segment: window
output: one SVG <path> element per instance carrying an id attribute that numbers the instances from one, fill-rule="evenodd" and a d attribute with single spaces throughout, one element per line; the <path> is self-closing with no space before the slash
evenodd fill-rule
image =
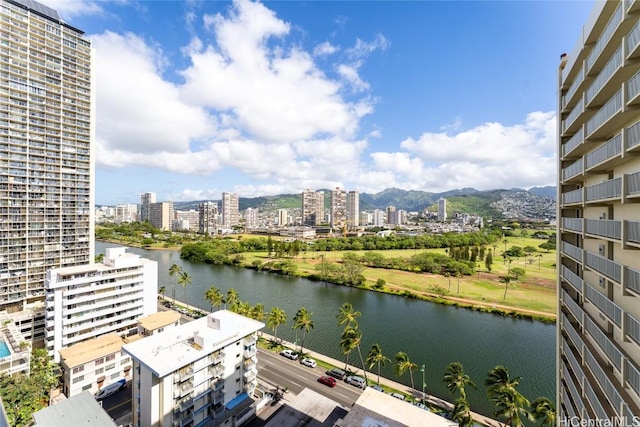
<path id="1" fill-rule="evenodd" d="M 120 377 L 120 373 L 118 372 L 116 373 L 111 375 L 110 378 L 111 379 L 115 379 L 119 377 Z"/>
<path id="2" fill-rule="evenodd" d="M 107 366 L 106 365 L 105 370 L 107 370 L 108 371 L 113 369 L 115 368 L 115 364 L 111 364 Z"/>
<path id="3" fill-rule="evenodd" d="M 104 369 L 102 368 L 98 368 L 100 369 L 95 370 L 95 375 L 99 375 L 103 373 L 104 371 Z"/>
<path id="4" fill-rule="evenodd" d="M 84 368 L 84 365 L 83 365 L 75 367 L 72 371 L 74 375 L 80 372 L 83 372 Z"/>
<path id="5" fill-rule="evenodd" d="M 73 378 L 72 383 L 75 384 L 84 380 L 84 375 L 80 375 L 80 376 Z"/>
<path id="6" fill-rule="evenodd" d="M 104 358 L 98 358 L 100 359 L 96 359 L 95 364 L 96 366 L 101 364 L 104 363 Z"/>
<path id="7" fill-rule="evenodd" d="M 128 358 L 123 358 L 125 359 L 121 360 L 121 365 L 124 365 L 129 363 L 130 362 L 130 358 L 126 357 Z"/>
<path id="8" fill-rule="evenodd" d="M 111 354 L 105 357 L 107 358 L 104 360 L 109 361 L 116 359 L 115 358 L 115 354 Z"/>
<path id="9" fill-rule="evenodd" d="M 90 384 L 88 384 L 82 387 L 82 389 L 83 391 L 91 389 L 92 385 Z"/>

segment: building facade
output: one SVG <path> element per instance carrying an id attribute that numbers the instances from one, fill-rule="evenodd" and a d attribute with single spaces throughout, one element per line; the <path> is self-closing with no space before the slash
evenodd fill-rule
<path id="1" fill-rule="evenodd" d="M 137 205 L 133 204 L 123 204 L 115 206 L 114 215 L 114 222 L 118 224 L 125 222 L 134 222 L 138 220 Z"/>
<path id="2" fill-rule="evenodd" d="M 152 192 L 148 192 L 141 195 L 140 210 L 140 222 L 150 221 L 150 211 L 151 205 L 157 202 L 156 197 L 156 193 Z"/>
<path id="3" fill-rule="evenodd" d="M 235 193 L 231 193 L 223 192 L 221 205 L 222 211 L 222 225 L 226 228 L 232 228 L 239 224 L 239 196 Z"/>
<path id="4" fill-rule="evenodd" d="M 217 235 L 218 211 L 218 206 L 216 202 L 209 201 L 199 204 L 199 232 L 206 235 Z"/>
<path id="5" fill-rule="evenodd" d="M 90 42 L 82 31 L 64 23 L 55 10 L 30 0 L 0 0 L 0 61 L 3 65 L 0 77 L 0 156 L 3 160 L 0 166 L 0 309 L 12 313 L 33 307 L 34 303 L 44 301 L 45 273 L 48 269 L 89 263 L 94 257 L 94 157 L 92 145 L 94 138 L 93 91 L 91 69 L 92 52 Z"/>
<path id="6" fill-rule="evenodd" d="M 200 216 L 200 212 L 192 209 L 187 211 L 183 210 L 175 210 L 175 220 L 173 224 L 173 230 L 184 231 L 188 231 L 197 232 L 199 229 L 199 220 Z"/>
<path id="7" fill-rule="evenodd" d="M 257 208 L 247 208 L 245 211 L 245 229 L 254 229 L 259 227 L 259 209 Z"/>
<path id="8" fill-rule="evenodd" d="M 226 310 L 221 310 L 166 331 L 126 345 L 122 349 L 131 356 L 133 363 L 133 426 L 220 425 L 236 425 L 251 415 L 252 403 L 251 397 L 257 384 L 257 332 L 264 327 L 262 323 Z"/>
<path id="9" fill-rule="evenodd" d="M 324 192 L 320 191 L 318 192 L 308 189 L 302 193 L 302 225 L 309 226 L 315 226 L 324 222 L 325 204 L 324 200 Z"/>
<path id="10" fill-rule="evenodd" d="M 157 229 L 169 231 L 172 230 L 172 225 L 175 218 L 175 215 L 173 207 L 173 202 L 159 202 L 150 204 L 149 209 L 149 221 L 153 227 L 157 228 Z"/>
<path id="11" fill-rule="evenodd" d="M 287 209 L 278 209 L 277 213 L 278 221 L 278 225 L 282 227 L 288 225 L 290 221 L 289 222 L 289 217 Z"/>
<path id="12" fill-rule="evenodd" d="M 347 225 L 349 229 L 353 230 L 359 227 L 360 212 L 359 197 L 359 193 L 356 191 L 349 191 L 347 194 Z"/>
<path id="13" fill-rule="evenodd" d="M 574 52 L 560 57 L 558 93 L 558 296 L 557 391 L 559 420 L 621 420 L 619 425 L 633 425 L 640 413 L 640 213 L 640 39 L 640 2 L 630 1 L 596 2 L 591 16 L 584 26 Z"/>
<path id="14" fill-rule="evenodd" d="M 443 222 L 447 221 L 447 203 L 446 199 L 442 198 L 441 197 L 438 201 L 438 221 Z"/>
<path id="15" fill-rule="evenodd" d="M 347 192 L 338 187 L 331 192 L 331 229 L 338 232 L 344 232 L 347 228 Z"/>
<path id="16" fill-rule="evenodd" d="M 138 255 L 126 253 L 126 247 L 107 248 L 102 264 L 92 264 L 48 270 L 45 284 L 46 294 L 45 342 L 49 355 L 59 362 L 59 351 L 64 348 L 112 332 L 128 335 L 137 331 L 137 322 L 140 317 L 157 312 L 157 301 L 158 269 L 157 262 L 142 258 Z"/>

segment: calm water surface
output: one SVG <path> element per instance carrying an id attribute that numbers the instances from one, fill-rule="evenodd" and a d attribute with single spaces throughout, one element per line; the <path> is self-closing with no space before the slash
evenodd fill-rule
<path id="1" fill-rule="evenodd" d="M 493 409 L 487 400 L 483 383 L 488 371 L 495 366 L 501 364 L 507 367 L 513 376 L 522 376 L 520 391 L 531 400 L 539 396 L 546 396 L 555 399 L 555 326 L 527 320 L 514 319 L 395 296 L 233 267 L 191 263 L 180 259 L 179 252 L 129 248 L 128 252 L 135 253 L 158 262 L 159 287 L 166 286 L 166 295 L 185 301 L 185 292 L 168 273 L 170 266 L 175 263 L 192 275 L 192 284 L 186 288 L 186 303 L 208 310 L 210 306 L 204 299 L 204 292 L 213 285 L 225 292 L 232 287 L 239 292 L 241 300 L 254 304 L 263 303 L 267 312 L 274 306 L 285 309 L 290 323 L 278 327 L 278 336 L 294 343 L 297 332 L 291 329 L 291 318 L 300 307 L 305 307 L 313 313 L 314 328 L 305 339 L 304 346 L 344 361 L 339 345 L 342 328 L 337 326 L 336 315 L 343 302 L 348 301 L 363 314 L 358 320 L 363 336 L 362 352 L 364 357 L 373 343 L 380 344 L 384 353 L 391 359 L 399 351 L 405 351 L 413 363 L 426 366 L 427 392 L 446 399 L 450 397 L 441 379 L 448 363 L 459 360 L 464 366 L 465 370 L 478 385 L 477 389 L 468 392 L 471 409 L 492 416 Z M 382 370 L 383 376 L 410 385 L 408 373 L 402 379 L 394 376 L 390 362 Z M 96 255 L 114 244 L 96 241 Z M 415 387 L 421 389 L 422 373 L 415 371 L 414 376 Z M 357 350 L 350 355 L 350 363 L 359 365 Z"/>

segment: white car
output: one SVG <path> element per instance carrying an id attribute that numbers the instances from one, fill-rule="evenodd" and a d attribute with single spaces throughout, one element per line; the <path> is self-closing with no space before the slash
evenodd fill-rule
<path id="1" fill-rule="evenodd" d="M 108 385 L 104 387 L 95 394 L 94 397 L 97 401 L 101 401 L 107 397 L 112 395 L 124 388 L 126 385 L 126 379 L 121 379 L 114 383 Z"/>
<path id="2" fill-rule="evenodd" d="M 302 364 L 311 368 L 315 368 L 317 365 L 316 361 L 310 358 L 305 358 L 301 360 L 301 364 Z"/>
<path id="3" fill-rule="evenodd" d="M 281 355 L 292 360 L 297 360 L 298 358 L 298 353 L 292 350 L 288 349 L 285 349 L 281 351 L 280 354 Z"/>
<path id="4" fill-rule="evenodd" d="M 350 376 L 345 379 L 345 382 L 354 386 L 364 389 L 366 388 L 366 380 L 363 378 L 359 376 Z"/>

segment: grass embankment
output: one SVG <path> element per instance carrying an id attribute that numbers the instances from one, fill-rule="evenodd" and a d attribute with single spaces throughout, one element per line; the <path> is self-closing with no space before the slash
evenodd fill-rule
<path id="1" fill-rule="evenodd" d="M 363 274 L 367 280 L 363 288 L 385 293 L 394 294 L 503 315 L 528 318 L 551 323 L 555 321 L 557 308 L 556 293 L 555 251 L 548 252 L 544 251 L 534 253 L 529 256 L 511 260 L 510 266 L 500 255 L 505 249 L 504 242 L 495 248 L 494 264 L 489 272 L 483 263 L 478 265 L 477 273 L 471 276 L 455 277 L 445 277 L 441 275 L 372 268 L 365 268 Z M 297 266 L 296 276 L 305 277 L 315 273 L 317 264 L 323 261 L 340 262 L 345 251 L 321 252 L 310 251 L 292 259 Z M 537 247 L 542 241 L 537 239 L 515 237 L 507 239 L 506 249 L 516 246 L 524 247 L 529 246 Z M 412 250 L 401 250 L 377 251 L 387 258 L 396 257 L 409 257 L 420 251 Z M 246 253 L 245 265 L 249 266 L 255 260 L 266 262 L 271 259 L 264 253 Z M 512 278 L 505 295 L 505 278 L 513 268 L 525 269 L 525 274 L 516 280 Z M 374 287 L 379 278 L 385 281 L 384 287 L 378 289 Z M 429 252 L 445 253 L 444 249 L 429 250 Z M 366 251 L 349 251 L 361 255 Z"/>

